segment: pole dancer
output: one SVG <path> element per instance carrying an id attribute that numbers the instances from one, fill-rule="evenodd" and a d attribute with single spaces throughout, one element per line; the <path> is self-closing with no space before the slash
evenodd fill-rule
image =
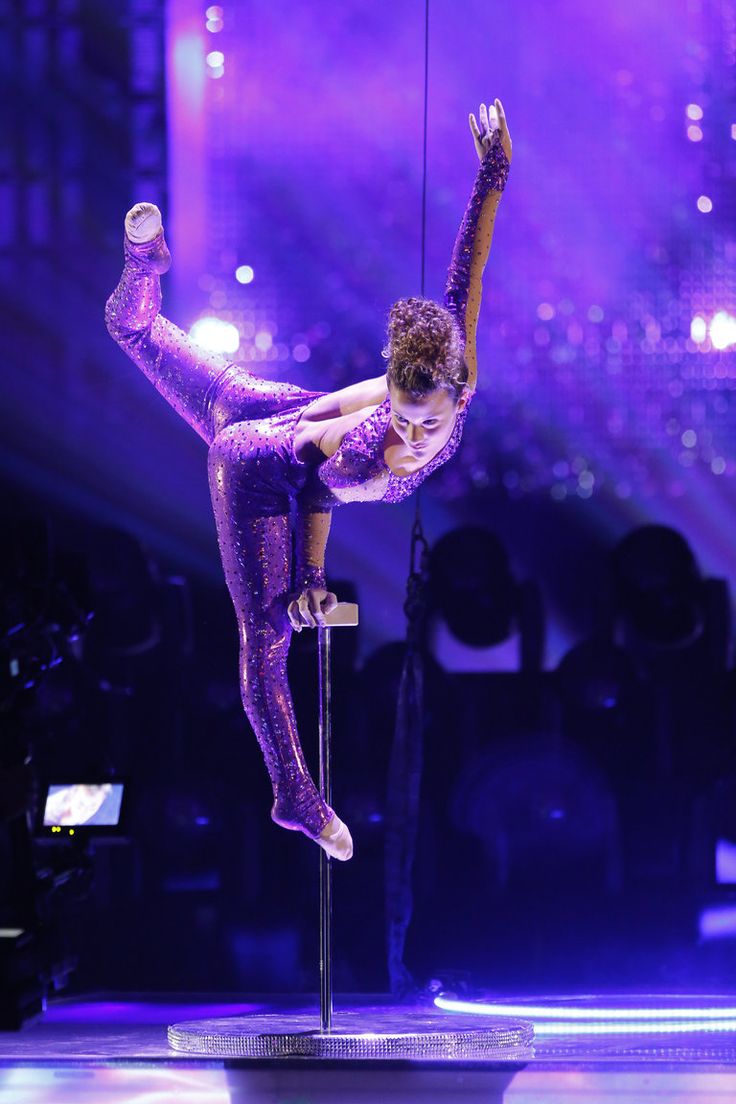
<path id="1" fill-rule="evenodd" d="M 285 828 L 303 832 L 334 858 L 345 861 L 352 857 L 353 845 L 348 828 L 321 797 L 307 769 L 299 738 L 287 678 L 286 661 L 292 631 L 320 624 L 338 600 L 325 586 L 324 559 L 333 506 L 354 501 L 400 502 L 457 450 L 476 383 L 476 333 L 484 270 L 491 244 L 496 213 L 508 175 L 513 148 L 502 104 L 499 99 L 468 117 L 480 166 L 455 244 L 447 280 L 444 307 L 420 296 L 399 300 L 389 310 L 385 374 L 332 392 L 312 391 L 260 378 L 218 354 L 207 353 L 161 314 L 160 277 L 171 265 L 158 207 L 139 202 L 125 215 L 124 273 L 106 305 L 105 318 L 110 334 L 170 404 L 207 443 L 209 484 L 224 575 L 237 617 L 240 645 L 240 687 L 244 709 L 259 742 L 273 787 L 272 820 Z M 293 566 L 290 501 L 295 501 Z"/>

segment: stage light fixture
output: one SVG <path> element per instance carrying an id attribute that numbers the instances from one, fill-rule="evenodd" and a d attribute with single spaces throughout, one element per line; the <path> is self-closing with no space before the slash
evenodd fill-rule
<path id="1" fill-rule="evenodd" d="M 624 650 L 599 639 L 591 639 L 574 646 L 562 659 L 557 669 L 557 682 L 562 701 L 579 717 L 594 715 L 598 716 L 604 712 L 621 711 L 631 700 L 636 691 L 638 679 L 634 663 Z"/>
<path id="2" fill-rule="evenodd" d="M 457 642 L 472 648 L 490 648 L 506 643 L 518 633 L 520 667 L 528 671 L 541 669 L 544 641 L 544 615 L 539 590 L 534 582 L 516 580 L 507 551 L 495 533 L 481 526 L 467 525 L 453 529 L 438 540 L 430 551 L 428 593 L 430 612 L 444 624 Z M 461 573 L 457 569 L 457 563 L 464 565 Z"/>
<path id="3" fill-rule="evenodd" d="M 644 525 L 629 533 L 615 548 L 612 555 L 612 569 L 616 608 L 628 635 L 661 649 L 683 649 L 694 643 L 703 633 L 706 615 L 702 580 L 693 552 L 684 537 L 674 529 L 661 525 Z"/>
<path id="4" fill-rule="evenodd" d="M 574 745 L 556 736 L 534 734 L 496 743 L 493 748 L 469 761 L 457 780 L 452 795 L 451 813 L 454 826 L 477 837 L 500 887 L 543 886 L 578 886 L 582 878 L 609 886 L 617 885 L 617 812 L 609 784 L 593 762 Z"/>

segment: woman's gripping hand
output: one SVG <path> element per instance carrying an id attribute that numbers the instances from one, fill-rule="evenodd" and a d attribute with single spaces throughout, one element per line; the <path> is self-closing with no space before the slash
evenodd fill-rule
<path id="1" fill-rule="evenodd" d="M 325 615 L 332 611 L 338 604 L 337 595 L 323 588 L 315 587 L 304 587 L 301 592 L 290 600 L 287 607 L 287 615 L 291 624 L 295 631 L 299 632 L 306 626 L 313 627 L 326 624 Z"/>

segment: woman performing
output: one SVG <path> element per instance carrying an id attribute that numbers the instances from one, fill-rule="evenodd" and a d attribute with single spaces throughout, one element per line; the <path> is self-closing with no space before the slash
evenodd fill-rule
<path id="1" fill-rule="evenodd" d="M 124 272 L 105 309 L 109 333 L 165 398 L 208 444 L 208 476 L 224 573 L 237 616 L 240 644 L 240 682 L 243 707 L 259 741 L 273 787 L 272 819 L 281 826 L 308 834 L 332 857 L 347 861 L 354 851 L 348 828 L 322 799 L 307 769 L 299 739 L 287 678 L 286 661 L 292 631 L 319 624 L 338 601 L 325 587 L 324 557 L 333 506 L 348 501 L 400 502 L 457 449 L 476 382 L 475 335 L 480 305 L 482 275 L 489 253 L 497 207 L 508 176 L 512 146 L 503 109 L 499 99 L 468 118 L 480 165 L 453 252 L 443 306 L 418 296 L 396 302 L 388 314 L 387 373 L 334 392 L 311 391 L 259 378 L 245 368 L 203 350 L 161 315 L 160 275 L 171 265 L 159 211 L 155 205 L 139 202 L 125 217 Z M 291 502 L 294 506 L 294 562 L 292 571 Z"/>

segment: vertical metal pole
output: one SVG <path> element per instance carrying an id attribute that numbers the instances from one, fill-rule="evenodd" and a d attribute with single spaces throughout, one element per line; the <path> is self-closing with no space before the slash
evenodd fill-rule
<path id="1" fill-rule="evenodd" d="M 331 861 L 325 851 L 320 848 L 320 1029 L 322 1033 L 330 1033 L 332 1029 L 332 930 Z M 330 806 L 332 801 L 331 772 L 331 705 L 330 628 L 319 626 L 318 631 L 319 675 L 319 775 L 321 796 Z"/>

